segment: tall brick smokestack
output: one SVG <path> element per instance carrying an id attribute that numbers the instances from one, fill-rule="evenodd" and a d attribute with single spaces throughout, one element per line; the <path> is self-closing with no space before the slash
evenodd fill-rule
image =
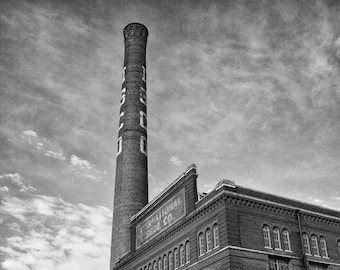
<path id="1" fill-rule="evenodd" d="M 130 218 L 148 203 L 148 178 L 147 155 L 147 131 L 146 114 L 147 110 L 146 101 L 146 46 L 148 34 L 148 30 L 144 25 L 137 23 L 131 23 L 126 26 L 123 31 L 124 35 L 125 49 L 122 83 L 118 140 L 118 148 L 117 152 L 113 217 L 110 270 L 113 268 L 117 260 L 125 254 L 130 251 Z"/>

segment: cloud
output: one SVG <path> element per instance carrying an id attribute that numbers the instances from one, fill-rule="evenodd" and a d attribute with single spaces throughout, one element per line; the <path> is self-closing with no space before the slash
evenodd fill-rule
<path id="1" fill-rule="evenodd" d="M 95 165 L 84 159 L 73 154 L 70 159 L 70 163 L 68 166 L 71 171 L 77 176 L 79 177 L 83 177 L 91 180 L 95 182 L 99 182 L 102 180 L 102 176 L 106 174 L 106 172 L 97 170 Z"/>
<path id="2" fill-rule="evenodd" d="M 0 193 L 1 191 L 4 192 L 9 192 L 9 188 L 6 186 L 2 186 L 4 187 L 0 187 Z"/>
<path id="3" fill-rule="evenodd" d="M 2 267 L 5 269 L 12 270 L 30 270 L 30 268 L 29 268 L 22 263 L 15 260 L 9 259 L 2 263 Z"/>
<path id="4" fill-rule="evenodd" d="M 44 155 L 50 157 L 60 160 L 64 160 L 66 159 L 62 152 L 54 152 L 50 150 L 48 150 L 48 151 L 44 153 Z"/>
<path id="5" fill-rule="evenodd" d="M 58 143 L 41 136 L 37 132 L 30 130 L 25 130 L 21 134 L 17 136 L 13 136 L 10 140 L 15 146 L 21 150 L 27 151 L 31 155 L 37 155 L 37 156 L 41 155 L 52 158 L 62 161 L 66 160 L 62 149 Z"/>
<path id="6" fill-rule="evenodd" d="M 75 155 L 72 155 L 70 159 L 70 164 L 75 167 L 77 167 L 83 169 L 91 169 L 89 170 L 93 169 L 93 165 L 91 165 L 89 161 L 82 159 L 79 157 Z"/>
<path id="7" fill-rule="evenodd" d="M 48 196 L 37 195 L 30 199 L 24 200 L 16 198 L 7 198 L 0 207 L 0 211 L 5 217 L 1 225 L 18 229 L 11 231 L 20 235 L 12 236 L 8 233 L 4 238 L 6 243 L 0 242 L 0 250 L 5 254 L 5 258 L 1 265 L 3 269 L 9 270 L 16 269 L 86 269 L 90 270 L 99 268 L 103 269 L 108 268 L 110 243 L 111 219 L 111 211 L 103 206 L 93 207 L 82 204 L 71 204 L 59 198 Z M 15 223 L 11 217 L 17 218 Z M 21 227 L 20 231 L 19 223 Z"/>
<path id="8" fill-rule="evenodd" d="M 180 161 L 178 157 L 174 156 L 172 156 L 171 155 L 170 162 L 176 166 L 182 166 L 182 161 Z"/>
<path id="9" fill-rule="evenodd" d="M 37 137 L 37 133 L 35 131 L 29 130 L 25 130 L 27 131 L 23 131 L 23 135 L 26 135 L 27 136 L 36 138 Z"/>
<path id="10" fill-rule="evenodd" d="M 36 191 L 36 187 L 35 189 L 31 184 L 31 181 L 28 180 L 23 178 L 19 173 L 8 173 L 10 174 L 6 174 L 0 175 L 0 179 L 4 182 L 2 183 L 7 183 L 10 187 L 9 189 L 7 186 L 7 192 L 9 191 L 12 186 L 15 190 L 19 190 L 19 192 L 28 194 L 34 191 Z"/>
<path id="11" fill-rule="evenodd" d="M 51 216 L 54 213 L 49 203 L 47 203 L 43 200 L 39 199 L 35 199 L 33 203 L 36 209 L 36 213 L 40 214 L 45 215 Z"/>

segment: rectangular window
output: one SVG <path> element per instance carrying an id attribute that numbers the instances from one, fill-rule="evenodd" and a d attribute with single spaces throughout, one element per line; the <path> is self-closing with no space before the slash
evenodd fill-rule
<path id="1" fill-rule="evenodd" d="M 327 270 L 328 266 L 327 268 L 327 265 L 320 264 L 312 262 L 309 262 L 309 268 L 307 269 L 312 270 Z"/>
<path id="2" fill-rule="evenodd" d="M 269 270 L 289 270 L 289 262 L 288 260 L 283 258 L 269 257 Z"/>
<path id="3" fill-rule="evenodd" d="M 119 155 L 122 151 L 122 137 L 119 137 L 118 142 L 117 149 L 118 147 L 117 151 L 117 155 Z"/>
<path id="4" fill-rule="evenodd" d="M 145 106 L 146 104 L 146 92 L 144 88 L 142 86 L 140 89 L 140 102 L 144 104 Z"/>
<path id="5" fill-rule="evenodd" d="M 145 83 L 146 81 L 146 69 L 143 65 L 142 67 L 142 79 Z"/>
<path id="6" fill-rule="evenodd" d="M 119 130 L 123 128 L 124 123 L 122 121 L 119 126 Z"/>
<path id="7" fill-rule="evenodd" d="M 145 129 L 147 128 L 147 121 L 146 114 L 144 112 L 140 111 L 140 126 Z"/>
<path id="8" fill-rule="evenodd" d="M 141 136 L 140 139 L 140 150 L 143 154 L 147 155 L 147 142 L 145 137 L 143 136 Z M 170 258 L 169 259 L 170 261 Z"/>
<path id="9" fill-rule="evenodd" d="M 121 97 L 120 104 L 121 107 L 125 102 L 125 95 L 124 93 Z"/>
<path id="10" fill-rule="evenodd" d="M 126 77 L 126 67 L 124 67 L 122 73 L 122 82 L 124 82 Z"/>

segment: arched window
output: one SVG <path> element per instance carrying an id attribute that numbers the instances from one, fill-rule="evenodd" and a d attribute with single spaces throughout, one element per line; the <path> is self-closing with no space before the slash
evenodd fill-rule
<path id="1" fill-rule="evenodd" d="M 267 248 L 271 248 L 270 230 L 270 228 L 266 225 L 264 225 L 262 230 L 263 232 L 264 247 Z"/>
<path id="2" fill-rule="evenodd" d="M 162 259 L 163 258 L 159 257 L 158 262 L 158 270 L 163 270 L 162 263 Z"/>
<path id="3" fill-rule="evenodd" d="M 148 267 L 148 270 L 152 270 L 152 264 L 150 263 Z"/>
<path id="4" fill-rule="evenodd" d="M 213 247 L 215 248 L 219 246 L 219 231 L 218 224 L 214 224 L 213 227 Z"/>
<path id="5" fill-rule="evenodd" d="M 309 242 L 309 238 L 307 233 L 303 233 L 302 235 L 303 241 L 303 245 L 304 253 L 308 255 L 311 255 Z"/>
<path id="6" fill-rule="evenodd" d="M 157 270 L 157 262 L 155 260 L 153 263 L 153 270 Z"/>
<path id="7" fill-rule="evenodd" d="M 186 259 L 186 263 L 189 263 L 190 261 L 190 243 L 188 240 L 185 245 L 185 251 Z"/>
<path id="8" fill-rule="evenodd" d="M 320 246 L 321 256 L 324 257 L 328 258 L 328 253 L 326 239 L 324 237 L 320 237 Z"/>
<path id="9" fill-rule="evenodd" d="M 278 228 L 274 228 L 273 231 L 273 235 L 274 249 L 282 250 L 281 249 L 281 245 L 280 234 L 280 230 Z"/>
<path id="10" fill-rule="evenodd" d="M 320 256 L 319 251 L 318 240 L 316 236 L 317 235 L 312 235 L 311 238 L 311 246 L 312 254 L 315 256 Z"/>
<path id="11" fill-rule="evenodd" d="M 180 264 L 182 267 L 185 263 L 185 251 L 184 246 L 182 243 L 179 248 L 180 260 Z"/>
<path id="12" fill-rule="evenodd" d="M 170 251 L 168 255 L 169 270 L 173 270 L 173 255 L 171 251 Z"/>
<path id="13" fill-rule="evenodd" d="M 204 234 L 202 233 L 200 233 L 198 238 L 199 242 L 199 256 L 203 255 L 205 252 L 205 243 Z"/>
<path id="14" fill-rule="evenodd" d="M 166 253 L 163 257 L 163 270 L 168 270 L 168 259 Z"/>
<path id="15" fill-rule="evenodd" d="M 339 239 L 337 245 L 338 243 L 338 251 L 340 255 L 340 241 Z"/>
<path id="16" fill-rule="evenodd" d="M 147 266 L 146 267 L 145 265 L 144 270 L 147 270 Z"/>
<path id="17" fill-rule="evenodd" d="M 282 231 L 283 239 L 283 246 L 285 251 L 291 251 L 290 238 L 289 233 L 287 229 L 285 229 Z"/>
<path id="18" fill-rule="evenodd" d="M 205 233 L 206 241 L 206 250 L 207 252 L 211 251 L 213 247 L 211 246 L 213 246 L 212 239 L 211 229 L 209 228 L 207 228 Z"/>
<path id="19" fill-rule="evenodd" d="M 175 248 L 174 251 L 174 268 L 177 269 L 179 268 L 179 253 L 177 248 Z"/>

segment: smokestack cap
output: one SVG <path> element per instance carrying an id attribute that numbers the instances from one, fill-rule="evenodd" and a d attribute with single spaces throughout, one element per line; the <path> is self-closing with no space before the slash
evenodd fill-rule
<path id="1" fill-rule="evenodd" d="M 137 23 L 131 23 L 127 25 L 126 25 L 123 31 L 124 36 L 125 40 L 127 38 L 140 38 L 147 39 L 148 35 L 148 29 L 143 24 Z"/>

